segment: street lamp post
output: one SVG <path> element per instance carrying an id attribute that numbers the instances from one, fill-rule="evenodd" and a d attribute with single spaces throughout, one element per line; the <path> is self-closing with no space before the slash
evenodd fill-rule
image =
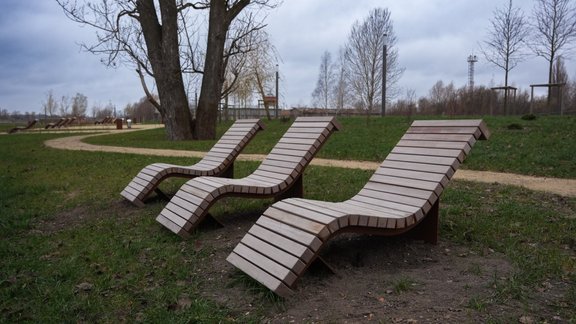
<path id="1" fill-rule="evenodd" d="M 275 92 L 276 97 L 275 104 L 275 118 L 278 119 L 279 109 L 279 68 L 277 63 L 276 65 L 275 84 Z"/>
<path id="2" fill-rule="evenodd" d="M 385 117 L 386 103 L 386 90 L 387 68 L 387 41 L 388 35 L 384 33 L 383 56 L 383 62 L 382 67 L 383 65 L 382 78 L 382 100 L 381 117 Z"/>

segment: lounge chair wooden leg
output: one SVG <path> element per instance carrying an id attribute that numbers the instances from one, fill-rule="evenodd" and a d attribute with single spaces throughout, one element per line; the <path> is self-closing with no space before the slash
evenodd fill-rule
<path id="1" fill-rule="evenodd" d="M 228 167 L 224 173 L 222 173 L 221 177 L 226 178 L 230 178 L 230 179 L 234 178 L 234 163 L 231 163 L 229 167 Z"/>
<path id="2" fill-rule="evenodd" d="M 161 199 L 166 201 L 170 201 L 170 197 L 163 192 L 158 188 L 158 187 L 154 189 L 154 191 Z"/>
<path id="3" fill-rule="evenodd" d="M 318 256 L 314 259 L 314 260 L 310 266 L 311 273 L 312 272 L 328 272 L 331 274 L 337 274 L 333 267 L 330 266 L 322 257 Z"/>
<path id="4" fill-rule="evenodd" d="M 204 220 L 201 222 L 200 227 L 205 228 L 203 229 L 210 228 L 221 228 L 225 227 L 224 224 L 219 221 L 219 220 L 212 216 L 212 214 L 208 213 L 207 213 Z"/>
<path id="5" fill-rule="evenodd" d="M 413 239 L 422 240 L 428 243 L 434 244 L 438 243 L 439 214 L 439 198 L 434 204 L 428 213 L 420 223 L 411 231 Z"/>
<path id="6" fill-rule="evenodd" d="M 303 180 L 302 175 L 299 175 L 297 179 L 295 181 L 292 187 L 287 190 L 279 195 L 275 197 L 275 202 L 285 199 L 290 198 L 302 198 L 304 193 L 303 186 Z"/>

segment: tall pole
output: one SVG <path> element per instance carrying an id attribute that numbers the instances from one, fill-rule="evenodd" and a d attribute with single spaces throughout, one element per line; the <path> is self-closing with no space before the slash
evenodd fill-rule
<path id="1" fill-rule="evenodd" d="M 275 83 L 275 94 L 276 98 L 275 103 L 275 118 L 278 119 L 279 107 L 279 77 L 278 64 L 276 64 L 276 71 L 275 78 L 276 76 Z"/>
<path id="2" fill-rule="evenodd" d="M 387 34 L 384 34 L 383 56 L 383 61 L 382 82 L 382 102 L 381 117 L 385 117 L 386 103 L 386 93 L 387 65 Z"/>

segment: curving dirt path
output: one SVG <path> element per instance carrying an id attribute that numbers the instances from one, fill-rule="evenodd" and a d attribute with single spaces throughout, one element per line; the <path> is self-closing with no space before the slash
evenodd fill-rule
<path id="1" fill-rule="evenodd" d="M 542 177 L 537 177 L 507 173 L 467 170 L 459 169 L 455 175 L 455 179 L 474 181 L 488 183 L 500 183 L 504 184 L 524 187 L 531 190 L 542 191 L 569 197 L 576 197 L 576 179 L 565 179 Z M 102 133 L 86 135 L 71 136 L 53 139 L 45 142 L 46 146 L 58 149 L 90 151 L 99 151 L 120 153 L 183 157 L 195 157 L 200 158 L 204 156 L 205 152 L 162 149 L 155 149 L 109 146 L 101 146 L 85 143 L 81 140 L 90 137 L 117 133 L 117 131 L 109 130 L 102 130 Z M 314 158 L 311 163 L 312 165 L 333 167 L 350 168 L 369 170 L 376 170 L 380 163 L 367 161 L 335 160 L 318 158 Z M 237 159 L 244 161 L 260 161 L 264 159 L 266 155 L 256 154 L 241 154 Z M 159 125 L 139 125 L 138 127 L 122 130 L 122 132 L 135 131 L 157 127 L 163 127 Z"/>

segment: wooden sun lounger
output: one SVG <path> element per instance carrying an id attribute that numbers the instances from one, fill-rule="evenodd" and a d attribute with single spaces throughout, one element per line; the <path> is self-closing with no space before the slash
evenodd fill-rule
<path id="1" fill-rule="evenodd" d="M 66 121 L 66 118 L 60 118 L 58 122 L 54 123 L 50 123 L 45 126 L 45 129 L 49 129 L 59 127 Z"/>
<path id="2" fill-rule="evenodd" d="M 355 196 L 347 201 L 335 203 L 300 199 L 287 199 L 274 204 L 266 210 L 227 258 L 229 262 L 280 296 L 289 296 L 296 281 L 318 256 L 319 251 L 330 238 L 341 232 L 355 232 L 384 235 L 412 234 L 417 238 L 433 243 L 437 243 L 439 197 L 459 166 L 469 153 L 476 140 L 489 138 L 489 133 L 482 120 L 452 120 L 448 121 L 415 121 L 361 191 Z"/>
<path id="3" fill-rule="evenodd" d="M 35 120 L 29 121 L 27 125 L 25 126 L 15 127 L 9 130 L 8 133 L 9 134 L 15 133 L 19 131 L 22 131 L 27 130 L 33 127 L 38 121 L 36 118 Z"/>
<path id="4" fill-rule="evenodd" d="M 64 122 L 59 126 L 59 128 L 66 127 L 67 127 L 71 124 L 76 120 L 76 117 L 72 117 L 70 118 L 66 118 Z"/>
<path id="5" fill-rule="evenodd" d="M 226 179 L 210 177 L 201 177 L 191 180 L 184 184 L 156 219 L 160 223 L 183 238 L 187 238 L 190 234 L 206 216 L 210 207 L 219 199 L 228 196 L 262 198 L 274 197 L 278 198 L 293 197 L 301 197 L 303 193 L 302 180 L 302 175 L 307 165 L 334 131 L 341 128 L 333 117 L 298 117 L 257 169 L 250 175 L 241 179 Z"/>
<path id="6" fill-rule="evenodd" d="M 246 119 L 244 120 L 237 120 L 227 131 L 204 157 L 200 162 L 190 166 L 184 166 L 161 163 L 156 163 L 149 165 L 140 171 L 121 193 L 122 196 L 137 206 L 144 207 L 144 201 L 153 190 L 163 196 L 165 196 L 156 188 L 165 178 L 174 177 L 192 178 L 200 176 L 219 176 L 233 178 L 233 165 L 234 161 L 240 153 L 256 134 L 265 127 L 259 119 Z"/>
<path id="7" fill-rule="evenodd" d="M 96 125 L 100 125 L 109 124 L 113 122 L 114 120 L 114 118 L 110 116 L 106 116 L 108 117 L 104 117 L 101 121 L 96 120 L 94 123 Z"/>

